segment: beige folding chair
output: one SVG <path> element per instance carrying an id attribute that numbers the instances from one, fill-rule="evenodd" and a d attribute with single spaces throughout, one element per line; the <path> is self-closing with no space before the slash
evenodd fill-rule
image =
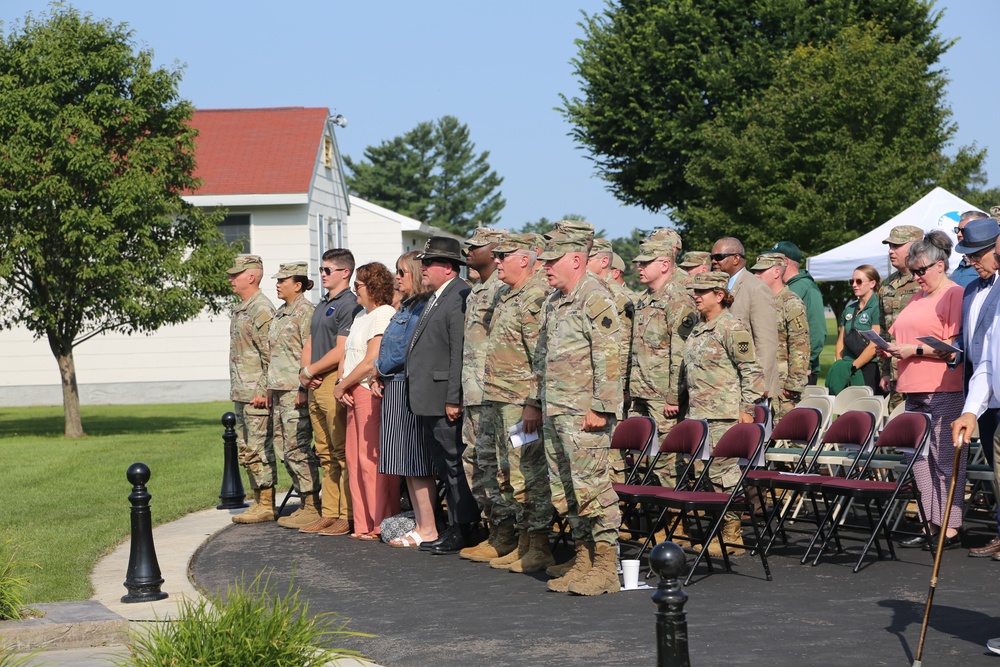
<path id="1" fill-rule="evenodd" d="M 851 403 L 856 399 L 863 396 L 872 397 L 874 394 L 870 386 L 849 386 L 836 395 L 833 408 L 833 417 L 839 416 L 848 410 Z"/>
<path id="2" fill-rule="evenodd" d="M 825 396 L 829 395 L 829 391 L 826 386 L 818 385 L 807 385 L 802 392 L 802 398 L 806 398 L 814 396 Z"/>
<path id="3" fill-rule="evenodd" d="M 904 402 L 899 403 L 896 407 L 892 409 L 887 418 L 887 423 L 905 412 L 905 400 Z M 888 405 L 888 397 L 886 397 L 886 405 Z"/>
<path id="4" fill-rule="evenodd" d="M 832 420 L 833 412 L 834 397 L 829 395 L 815 396 L 802 399 L 795 407 L 810 407 L 820 410 L 823 418 L 820 430 L 821 434 L 825 432 Z"/>
<path id="5" fill-rule="evenodd" d="M 887 406 L 883 397 L 877 396 L 862 396 L 852 401 L 845 412 L 853 410 L 860 411 L 869 412 L 875 416 L 876 424 L 875 423 L 876 433 L 880 432 L 884 426 L 887 415 Z"/>

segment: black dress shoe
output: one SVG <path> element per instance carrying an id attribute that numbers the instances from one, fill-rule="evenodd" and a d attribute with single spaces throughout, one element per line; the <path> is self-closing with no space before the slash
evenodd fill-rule
<path id="1" fill-rule="evenodd" d="M 946 550 L 954 548 L 961 545 L 961 535 L 957 532 L 954 536 L 945 538 L 944 543 L 944 549 Z M 938 536 L 935 536 L 931 541 L 923 546 L 923 550 L 928 551 L 935 550 L 936 552 L 938 541 Z"/>
<path id="2" fill-rule="evenodd" d="M 425 541 L 420 544 L 419 549 L 425 551 L 431 551 L 436 546 L 442 543 L 450 533 L 451 529 L 450 527 L 447 529 L 440 532 L 438 538 L 432 541 Z"/>
<path id="3" fill-rule="evenodd" d="M 898 546 L 905 548 L 923 548 L 927 545 L 928 541 L 926 536 L 922 534 L 899 541 Z"/>
<path id="4" fill-rule="evenodd" d="M 430 549 L 431 555 L 448 555 L 455 554 L 467 546 L 467 542 L 459 530 L 455 529 L 449 528 L 441 541 Z"/>

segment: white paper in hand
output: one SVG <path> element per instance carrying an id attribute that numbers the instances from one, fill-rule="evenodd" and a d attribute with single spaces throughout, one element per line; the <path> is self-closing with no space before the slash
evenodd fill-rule
<path id="1" fill-rule="evenodd" d="M 538 431 L 531 433 L 526 433 L 523 429 L 523 421 L 509 428 L 509 433 L 512 445 L 514 448 L 518 448 L 524 445 L 538 440 L 539 436 Z"/>
<path id="2" fill-rule="evenodd" d="M 858 331 L 858 333 L 866 339 L 874 343 L 879 349 L 886 350 L 890 345 L 876 332 L 872 330 Z"/>

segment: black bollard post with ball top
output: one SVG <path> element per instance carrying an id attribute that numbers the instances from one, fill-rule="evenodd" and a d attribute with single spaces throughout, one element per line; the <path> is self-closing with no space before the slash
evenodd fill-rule
<path id="1" fill-rule="evenodd" d="M 249 506 L 244 502 L 246 495 L 244 489 L 238 459 L 237 436 L 235 428 L 236 416 L 234 412 L 226 412 L 222 417 L 222 423 L 225 428 L 223 436 L 224 450 L 224 464 L 222 484 L 219 496 L 222 502 L 216 508 L 221 510 L 243 508 Z"/>
<path id="2" fill-rule="evenodd" d="M 654 547 L 649 556 L 650 567 L 660 578 L 657 589 L 651 597 L 656 606 L 657 667 L 690 667 L 686 613 L 683 609 L 688 597 L 681 587 L 680 577 L 686 568 L 686 557 L 682 548 L 673 542 L 662 542 Z"/>
<path id="3" fill-rule="evenodd" d="M 160 571 L 153 542 L 151 516 L 149 505 L 151 496 L 146 487 L 150 474 L 149 468 L 143 462 L 132 463 L 125 474 L 132 485 L 132 491 L 128 497 L 131 505 L 131 546 L 126 578 L 124 585 L 129 593 L 121 598 L 122 603 L 136 603 L 157 601 L 168 597 L 167 593 L 160 590 L 164 581 Z"/>

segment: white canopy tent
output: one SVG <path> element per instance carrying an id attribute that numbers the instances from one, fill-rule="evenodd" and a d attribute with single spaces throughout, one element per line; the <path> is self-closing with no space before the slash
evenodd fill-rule
<path id="1" fill-rule="evenodd" d="M 888 236 L 892 228 L 901 225 L 912 225 L 928 231 L 939 229 L 944 231 L 951 237 L 953 244 L 957 241 L 953 230 L 963 212 L 980 209 L 939 187 L 935 187 L 932 191 L 912 205 L 883 224 L 864 235 L 841 246 L 807 259 L 807 269 L 816 281 L 849 280 L 857 266 L 867 264 L 874 265 L 884 279 L 894 270 L 888 262 L 887 246 L 882 243 Z M 962 257 L 954 252 L 950 262 L 950 270 L 955 269 Z"/>

